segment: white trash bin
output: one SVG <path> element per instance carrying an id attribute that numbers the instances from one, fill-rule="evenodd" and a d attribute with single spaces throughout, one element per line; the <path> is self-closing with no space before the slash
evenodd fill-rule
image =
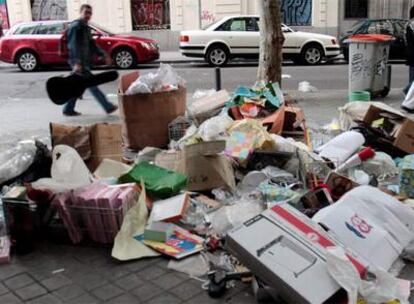
<path id="1" fill-rule="evenodd" d="M 391 67 L 388 63 L 390 44 L 393 39 L 393 37 L 386 35 L 376 35 L 363 34 L 359 35 L 354 35 L 345 42 L 349 44 L 349 91 L 350 93 L 358 91 L 369 91 L 372 97 L 380 96 L 385 97 L 387 96 L 391 88 Z"/>

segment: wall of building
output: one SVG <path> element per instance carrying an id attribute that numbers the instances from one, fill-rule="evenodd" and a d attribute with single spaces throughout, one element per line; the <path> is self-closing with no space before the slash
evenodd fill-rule
<path id="1" fill-rule="evenodd" d="M 17 23 L 31 21 L 32 19 L 32 13 L 31 11 L 30 0 L 7 0 L 6 2 L 7 4 L 9 20 L 10 25 L 12 26 Z"/>

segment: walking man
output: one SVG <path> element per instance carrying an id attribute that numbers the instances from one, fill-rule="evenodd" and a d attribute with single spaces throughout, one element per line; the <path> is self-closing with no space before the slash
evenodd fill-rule
<path id="1" fill-rule="evenodd" d="M 86 77 L 90 76 L 91 63 L 93 56 L 96 55 L 100 57 L 104 57 L 107 64 L 111 64 L 111 57 L 98 47 L 92 37 L 91 30 L 88 25 L 88 23 L 92 16 L 92 7 L 87 4 L 83 4 L 80 9 L 81 17 L 71 23 L 67 31 L 67 37 L 69 56 L 69 61 L 74 73 L 81 74 Z M 118 107 L 109 102 L 103 92 L 97 87 L 92 87 L 88 89 L 108 115 L 116 111 Z M 63 114 L 67 116 L 77 116 L 82 114 L 75 111 L 75 109 L 77 98 L 73 98 L 66 103 L 63 109 Z"/>

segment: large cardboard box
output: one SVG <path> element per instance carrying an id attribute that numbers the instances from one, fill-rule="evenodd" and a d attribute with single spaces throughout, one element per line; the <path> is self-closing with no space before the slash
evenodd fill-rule
<path id="1" fill-rule="evenodd" d="M 51 123 L 50 127 L 52 142 L 52 147 L 59 145 L 67 145 L 73 147 L 80 155 L 92 171 L 96 169 L 104 158 L 118 161 L 122 161 L 122 155 L 121 124 L 112 124 L 102 123 L 86 126 L 76 126 Z"/>
<path id="2" fill-rule="evenodd" d="M 391 131 L 392 139 L 388 139 L 382 138 L 382 140 L 387 141 L 394 146 L 405 152 L 410 154 L 414 153 L 414 121 L 405 116 L 404 114 L 398 111 L 392 111 L 384 109 L 371 105 L 366 114 L 363 120 L 364 123 L 370 126 L 373 122 L 386 116 L 390 117 L 390 119 L 386 118 L 391 125 L 394 131 Z"/>
<path id="3" fill-rule="evenodd" d="M 186 105 L 186 89 L 183 87 L 173 91 L 152 93 L 129 95 L 125 95 L 126 91 L 139 75 L 138 71 L 125 75 L 121 77 L 118 96 L 119 98 L 119 105 L 122 124 L 122 139 L 125 147 L 138 151 L 143 149 L 148 146 L 152 147 L 165 148 L 169 142 L 168 126 L 176 117 L 185 115 Z"/>
<path id="4" fill-rule="evenodd" d="M 122 160 L 122 151 L 121 124 L 94 124 L 91 129 L 91 143 L 92 153 L 90 161 L 91 165 L 93 169 L 97 168 L 103 159 L 109 159 L 121 162 Z"/>
<path id="5" fill-rule="evenodd" d="M 225 141 L 215 141 L 213 142 L 206 142 L 185 147 L 183 151 L 177 152 L 164 152 L 157 155 L 155 162 L 158 166 L 185 174 L 188 178 L 188 184 L 187 189 L 190 191 L 205 191 L 220 187 L 235 188 L 235 180 L 234 171 L 230 160 L 224 155 L 220 154 L 225 148 Z"/>
<path id="6" fill-rule="evenodd" d="M 338 245 L 330 236 L 308 218 L 287 204 L 284 204 L 265 211 L 260 215 L 244 223 L 244 225 L 231 231 L 227 237 L 228 249 L 246 266 L 258 277 L 268 285 L 274 287 L 283 299 L 289 303 L 323 303 L 335 295 L 341 288 L 329 274 L 326 263 L 326 247 Z M 361 275 L 367 271 L 363 263 L 358 260 L 348 252 L 348 256 Z"/>

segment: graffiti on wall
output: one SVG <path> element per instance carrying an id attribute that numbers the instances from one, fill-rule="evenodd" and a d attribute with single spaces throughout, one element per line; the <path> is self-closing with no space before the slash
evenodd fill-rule
<path id="1" fill-rule="evenodd" d="M 10 25 L 9 24 L 7 8 L 6 4 L 6 0 L 0 0 L 0 27 L 4 29 L 8 29 Z"/>
<path id="2" fill-rule="evenodd" d="M 169 0 L 131 0 L 132 18 L 133 26 L 134 30 L 170 29 L 170 7 Z"/>
<path id="3" fill-rule="evenodd" d="M 311 25 L 312 17 L 312 0 L 282 0 L 282 11 L 284 23 L 288 25 L 298 26 Z"/>
<path id="4" fill-rule="evenodd" d="M 67 9 L 67 0 L 31 0 L 32 18 L 34 21 L 45 20 L 65 20 L 68 18 Z"/>
<path id="5" fill-rule="evenodd" d="M 201 14 L 201 18 L 203 26 L 209 25 L 215 22 L 216 21 L 216 17 L 215 17 L 214 13 L 213 13 L 208 10 L 202 10 Z"/>

